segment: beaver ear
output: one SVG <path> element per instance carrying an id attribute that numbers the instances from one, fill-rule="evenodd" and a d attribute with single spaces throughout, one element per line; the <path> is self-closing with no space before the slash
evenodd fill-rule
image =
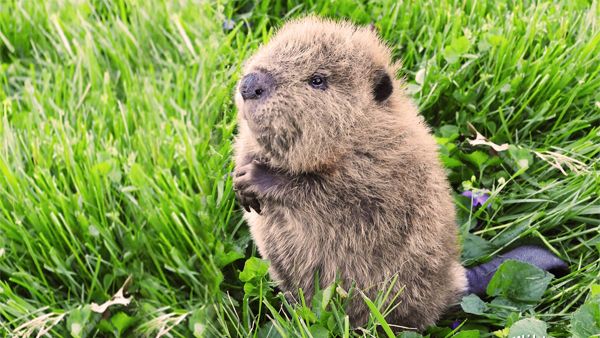
<path id="1" fill-rule="evenodd" d="M 392 81 L 390 77 L 385 70 L 376 70 L 374 80 L 373 91 L 374 99 L 378 102 L 382 102 L 388 98 L 392 94 L 393 90 L 393 85 Z"/>

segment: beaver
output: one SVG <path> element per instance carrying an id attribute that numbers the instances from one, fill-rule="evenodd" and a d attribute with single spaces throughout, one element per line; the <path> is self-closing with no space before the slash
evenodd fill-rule
<path id="1" fill-rule="evenodd" d="M 435 140 L 416 106 L 406 94 L 404 82 L 394 78 L 401 64 L 392 62 L 390 49 L 382 42 L 373 29 L 344 22 L 310 16 L 288 22 L 246 62 L 235 96 L 238 113 L 238 134 L 234 142 L 234 188 L 260 255 L 271 262 L 269 274 L 283 292 L 294 294 L 300 287 L 308 302 L 314 294 L 316 282 L 321 287 L 332 284 L 338 277 L 344 287 L 352 286 L 371 300 L 394 279 L 391 295 L 398 295 L 386 319 L 390 323 L 421 330 L 435 323 L 443 313 L 469 291 L 468 273 L 460 261 L 460 248 L 452 192 L 439 158 Z M 359 296 L 350 299 L 347 312 L 353 325 L 358 326 L 367 322 L 370 311 Z"/>

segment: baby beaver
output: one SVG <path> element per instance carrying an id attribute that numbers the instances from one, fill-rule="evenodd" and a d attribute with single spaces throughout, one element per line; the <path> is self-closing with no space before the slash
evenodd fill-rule
<path id="1" fill-rule="evenodd" d="M 394 78 L 398 65 L 392 63 L 390 51 L 371 29 L 314 17 L 310 17 L 285 24 L 267 45 L 263 46 L 247 62 L 236 96 L 239 130 L 235 145 L 234 187 L 260 254 L 271 262 L 270 275 L 283 291 L 293 293 L 301 287 L 308 301 L 313 295 L 316 275 L 321 286 L 326 286 L 339 277 L 345 287 L 353 285 L 371 299 L 393 278 L 397 278 L 392 295 L 399 293 L 395 306 L 386 319 L 391 323 L 421 329 L 433 324 L 448 307 L 457 303 L 469 288 L 466 269 L 461 265 L 458 236 L 451 190 L 438 156 L 436 142 L 416 107 L 405 93 L 402 82 Z M 354 326 L 367 322 L 369 311 L 360 297 L 353 297 L 347 311 Z M 477 276 L 480 285 L 490 281 Z"/>

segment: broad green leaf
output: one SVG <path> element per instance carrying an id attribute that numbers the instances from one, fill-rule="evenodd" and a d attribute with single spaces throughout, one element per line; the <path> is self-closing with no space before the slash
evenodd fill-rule
<path id="1" fill-rule="evenodd" d="M 72 310 L 69 315 L 67 319 L 67 327 L 69 331 L 72 336 L 77 338 L 84 337 L 86 332 L 88 331 L 86 327 L 90 320 L 91 311 L 89 305 L 87 305 L 80 308 Z"/>
<path id="2" fill-rule="evenodd" d="M 136 319 L 135 318 L 130 316 L 123 312 L 118 312 L 112 316 L 110 320 L 113 325 L 117 330 L 120 335 L 124 332 L 131 326 L 135 323 Z"/>
<path id="3" fill-rule="evenodd" d="M 261 278 L 267 275 L 269 266 L 269 262 L 255 257 L 250 257 L 245 263 L 243 271 L 239 275 L 239 279 L 244 282 L 248 282 L 258 278 Z"/>
<path id="4" fill-rule="evenodd" d="M 471 153 L 462 155 L 465 157 L 466 161 L 467 160 L 479 168 L 481 168 L 485 162 L 489 159 L 489 155 L 481 151 L 478 150 Z"/>
<path id="5" fill-rule="evenodd" d="M 446 61 L 450 64 L 456 63 L 459 59 L 462 56 L 468 52 L 471 46 L 471 43 L 467 37 L 462 36 L 452 40 L 450 44 L 444 47 L 442 54 Z"/>
<path id="6" fill-rule="evenodd" d="M 326 289 L 319 290 L 315 293 L 312 299 L 312 308 L 314 313 L 319 317 L 322 312 L 326 310 L 327 306 L 331 300 L 333 293 L 335 284 L 332 284 L 325 288 Z"/>
<path id="7" fill-rule="evenodd" d="M 508 151 L 511 157 L 516 164 L 519 170 L 524 170 L 528 168 L 533 162 L 533 156 L 529 150 L 512 145 L 510 145 Z"/>
<path id="8" fill-rule="evenodd" d="M 533 318 L 527 318 L 518 321 L 511 326 L 509 332 L 508 337 L 536 337 L 540 338 L 544 337 L 548 337 L 547 330 L 547 324 L 540 320 Z"/>
<path id="9" fill-rule="evenodd" d="M 600 334 L 600 297 L 596 297 L 591 301 L 582 305 L 579 309 L 572 314 L 570 325 L 570 331 L 574 338 L 585 338 Z"/>
<path id="10" fill-rule="evenodd" d="M 511 320 L 515 322 L 513 316 L 534 306 L 534 303 L 524 302 L 521 301 L 517 302 L 506 298 L 502 296 L 498 296 L 492 300 L 489 304 L 490 308 L 494 308 L 493 313 L 496 317 L 502 318 L 506 321 Z"/>
<path id="11" fill-rule="evenodd" d="M 463 54 L 467 53 L 469 50 L 471 46 L 471 41 L 470 43 L 469 39 L 464 36 L 458 38 L 453 40 L 451 43 L 451 48 L 458 53 Z"/>
<path id="12" fill-rule="evenodd" d="M 463 163 L 459 160 L 455 159 L 454 157 L 450 157 L 446 155 L 441 155 L 441 157 L 443 164 L 446 168 L 457 168 L 463 166 Z"/>
<path id="13" fill-rule="evenodd" d="M 215 252 L 214 259 L 217 266 L 221 268 L 239 259 L 244 258 L 244 254 L 240 252 L 242 250 L 234 250 L 237 248 L 233 248 L 233 250 L 228 250 L 223 243 L 219 241 L 215 246 Z"/>
<path id="14" fill-rule="evenodd" d="M 466 233 L 468 234 L 464 237 L 463 244 L 462 258 L 464 261 L 469 260 L 473 260 L 485 256 L 490 253 L 494 250 L 494 246 L 488 241 L 478 236 L 474 235 L 470 233 Z"/>
<path id="15" fill-rule="evenodd" d="M 461 302 L 461 308 L 467 313 L 481 315 L 486 312 L 488 308 L 486 303 L 481 300 L 476 294 L 471 294 L 464 297 Z"/>
<path id="16" fill-rule="evenodd" d="M 311 334 L 313 338 L 328 338 L 329 336 L 329 331 L 321 325 L 315 324 L 316 325 L 312 325 L 309 329 L 310 333 Z"/>
<path id="17" fill-rule="evenodd" d="M 449 125 L 444 125 L 439 128 L 438 132 L 442 137 L 446 138 L 450 141 L 452 141 L 459 137 L 459 129 L 457 126 L 448 124 Z"/>
<path id="18" fill-rule="evenodd" d="M 539 301 L 544 293 L 553 276 L 553 275 L 530 264 L 510 259 L 501 264 L 489 283 L 486 291 L 489 296 L 502 296 L 509 300 L 518 303 L 524 302 L 527 303 L 535 303 Z"/>

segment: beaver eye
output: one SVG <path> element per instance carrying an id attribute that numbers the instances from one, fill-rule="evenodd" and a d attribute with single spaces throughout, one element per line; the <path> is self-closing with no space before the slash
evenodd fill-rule
<path id="1" fill-rule="evenodd" d="M 320 75 L 314 75 L 310 78 L 309 83 L 313 88 L 317 89 L 321 89 L 323 90 L 327 88 L 326 78 Z"/>

